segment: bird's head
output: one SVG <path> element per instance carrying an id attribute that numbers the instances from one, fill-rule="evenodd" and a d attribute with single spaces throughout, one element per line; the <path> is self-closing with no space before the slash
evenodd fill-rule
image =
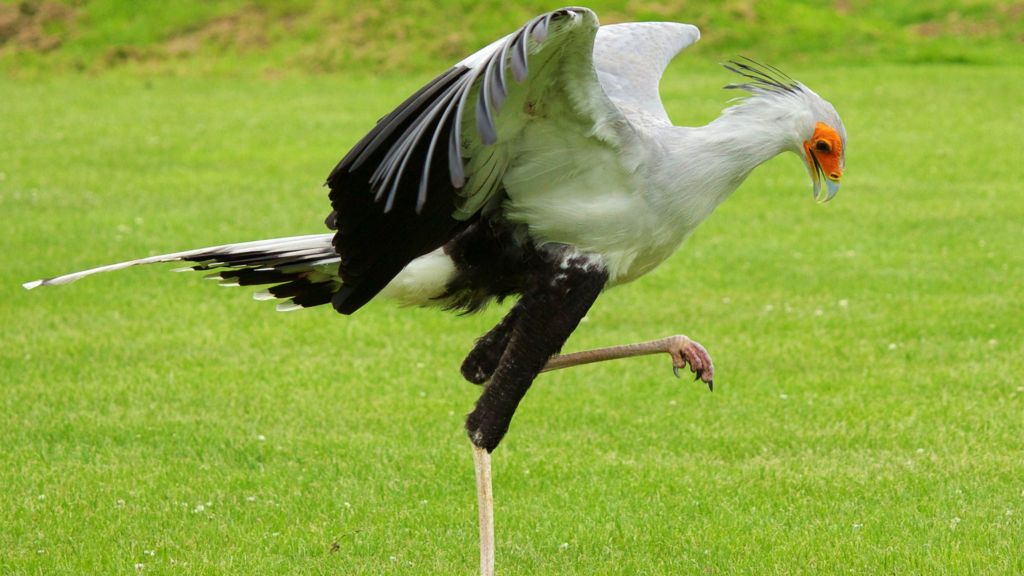
<path id="1" fill-rule="evenodd" d="M 802 158 L 812 180 L 814 198 L 822 202 L 827 202 L 837 195 L 845 166 L 846 133 L 841 119 L 833 106 L 804 85 L 794 80 L 776 68 L 758 63 L 745 57 L 722 64 L 728 69 L 746 78 L 743 83 L 727 85 L 727 89 L 740 89 L 751 93 L 754 97 L 778 105 L 765 108 L 776 117 L 784 117 L 793 130 L 793 138 L 788 147 Z M 828 194 L 821 195 L 823 182 Z"/>
<path id="2" fill-rule="evenodd" d="M 807 89 L 808 98 L 811 102 L 812 116 L 807 121 L 803 131 L 808 137 L 802 141 L 800 152 L 812 179 L 815 200 L 821 198 L 824 203 L 831 200 L 838 191 L 845 165 L 845 150 L 846 136 L 842 122 L 832 105 Z M 827 188 L 827 193 L 823 198 L 820 194 L 823 180 Z"/>

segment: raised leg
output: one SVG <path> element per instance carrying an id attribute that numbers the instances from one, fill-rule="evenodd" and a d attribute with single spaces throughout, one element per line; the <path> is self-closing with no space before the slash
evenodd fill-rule
<path id="1" fill-rule="evenodd" d="M 683 335 L 675 335 L 665 338 L 644 342 L 551 356 L 540 371 L 551 371 L 591 363 L 650 354 L 667 353 L 671 356 L 674 374 L 679 378 L 679 370 L 688 366 L 693 373 L 713 391 L 713 364 L 706 350 L 698 343 Z M 493 499 L 489 450 L 474 443 L 473 450 L 477 490 L 480 540 L 480 576 L 493 576 L 495 556 L 494 536 Z M 514 308 L 503 321 L 490 332 L 488 336 L 513 323 L 518 314 Z M 507 335 L 511 335 L 511 328 L 507 328 Z"/>
<path id="2" fill-rule="evenodd" d="M 551 371 L 591 363 L 623 358 L 661 353 L 667 353 L 672 357 L 674 375 L 679 378 L 679 370 L 689 365 L 691 372 L 695 374 L 695 380 L 699 379 L 708 385 L 709 390 L 713 390 L 713 382 L 714 370 L 712 360 L 703 346 L 684 335 L 676 335 L 665 338 L 639 343 L 615 346 L 561 355 L 553 355 L 541 371 Z"/>

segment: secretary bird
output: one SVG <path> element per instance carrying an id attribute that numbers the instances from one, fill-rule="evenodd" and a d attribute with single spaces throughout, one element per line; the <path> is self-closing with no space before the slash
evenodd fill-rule
<path id="1" fill-rule="evenodd" d="M 332 209 L 325 221 L 330 233 L 231 244 L 144 258 L 28 283 L 24 287 L 64 284 L 95 273 L 158 262 L 188 261 L 190 270 L 209 270 L 223 285 L 272 285 L 255 299 L 280 299 L 279 311 L 331 303 L 341 314 L 351 314 L 378 296 L 405 304 L 474 312 L 493 300 L 519 296 L 504 318 L 477 342 L 461 366 L 462 375 L 483 390 L 466 423 L 476 465 L 481 538 L 481 574 L 494 573 L 490 454 L 504 437 L 520 401 L 540 372 L 586 363 L 651 353 L 669 353 L 676 376 L 685 365 L 711 388 L 714 368 L 703 346 L 682 335 L 641 343 L 559 356 L 560 349 L 602 291 L 643 276 L 664 261 L 757 166 L 783 152 L 795 152 L 802 160 L 812 180 L 814 198 L 826 203 L 837 193 L 845 162 L 845 129 L 834 107 L 805 86 L 776 69 L 742 57 L 723 65 L 743 79 L 725 87 L 749 93 L 706 127 L 674 127 L 657 93 L 662 72 L 676 54 L 699 39 L 697 27 L 676 23 L 630 23 L 600 27 L 593 11 L 573 6 L 541 15 L 442 73 L 387 115 L 347 153 L 327 178 Z"/>

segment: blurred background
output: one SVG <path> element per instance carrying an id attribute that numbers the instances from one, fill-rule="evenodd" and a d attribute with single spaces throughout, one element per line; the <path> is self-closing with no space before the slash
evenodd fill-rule
<path id="1" fill-rule="evenodd" d="M 153 266 L 97 276 L 70 286 L 25 292 L 22 282 L 103 264 L 201 246 L 325 231 L 327 173 L 375 121 L 447 66 L 557 4 L 496 1 L 114 1 L 0 0 L 0 574 L 470 574 L 476 572 L 476 507 L 463 418 L 480 392 L 457 373 L 473 341 L 501 318 L 509 303 L 466 317 L 375 302 L 348 318 L 326 307 L 280 315 L 241 288 L 222 290 L 198 277 Z M 673 20 L 697 24 L 704 37 L 672 63 L 660 85 L 665 107 L 678 125 L 707 124 L 738 94 L 720 88 L 736 78 L 717 64 L 740 54 L 777 66 L 836 105 L 849 136 L 842 190 L 826 207 L 813 204 L 807 171 L 791 153 L 767 162 L 663 265 L 637 282 L 604 293 L 565 348 L 574 350 L 686 333 L 706 346 L 716 361 L 715 392 L 673 377 L 666 357 L 600 364 L 545 375 L 532 387 L 494 461 L 499 573 L 548 575 L 783 574 L 1024 574 L 1024 201 L 1020 173 L 1024 160 L 1024 0 L 590 1 L 603 22 Z"/>
<path id="2" fill-rule="evenodd" d="M 8 73 L 28 74 L 55 71 L 85 71 L 93 73 L 119 68 L 166 72 L 231 71 L 238 73 L 349 73 L 435 69 L 460 58 L 510 30 L 533 15 L 556 6 L 552 2 L 452 1 L 425 2 L 393 0 L 370 2 L 308 0 L 134 1 L 104 0 L 6 0 L 0 3 L 0 62 Z M 768 61 L 858 63 L 880 61 L 912 63 L 932 62 L 990 64 L 1020 61 L 1024 36 L 1024 2 L 1003 0 L 928 0 L 919 2 L 745 0 L 710 1 L 668 1 L 588 2 L 604 23 L 637 20 L 669 20 L 693 23 L 704 31 L 700 49 L 710 54 L 750 53 Z"/>

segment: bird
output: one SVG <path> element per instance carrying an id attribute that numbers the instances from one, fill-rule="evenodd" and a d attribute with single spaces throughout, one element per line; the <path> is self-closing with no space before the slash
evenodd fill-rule
<path id="1" fill-rule="evenodd" d="M 810 176 L 814 199 L 826 203 L 837 194 L 845 167 L 846 131 L 835 108 L 812 90 L 775 67 L 741 56 L 722 64 L 738 79 L 724 87 L 744 94 L 704 127 L 674 126 L 659 96 L 659 82 L 669 62 L 701 37 L 695 25 L 671 22 L 636 22 L 601 26 L 594 11 L 572 6 L 541 14 L 441 73 L 380 120 L 343 157 L 325 179 L 331 205 L 323 233 L 221 245 L 148 257 L 25 283 L 24 288 L 65 284 L 87 276 L 143 264 L 186 261 L 183 270 L 204 271 L 224 285 L 269 286 L 253 295 L 257 300 L 276 300 L 281 311 L 331 304 L 338 313 L 349 316 L 374 299 L 465 313 L 477 312 L 492 302 L 516 299 L 500 322 L 475 342 L 459 369 L 466 380 L 483 388 L 464 425 L 473 448 L 479 506 L 481 574 L 493 574 L 494 558 L 490 457 L 507 433 L 520 402 L 540 372 L 640 354 L 669 353 L 676 376 L 685 366 L 712 389 L 714 366 L 705 348 L 684 335 L 569 354 L 560 350 L 602 292 L 640 278 L 664 262 L 761 163 L 786 152 L 796 153 Z"/>

